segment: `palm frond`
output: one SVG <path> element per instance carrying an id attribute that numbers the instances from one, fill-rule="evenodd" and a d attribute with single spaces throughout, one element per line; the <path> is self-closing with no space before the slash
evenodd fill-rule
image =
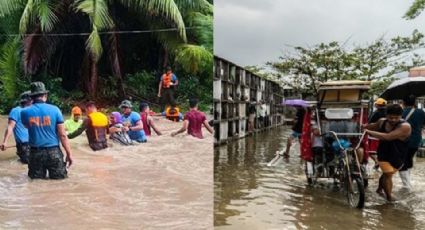
<path id="1" fill-rule="evenodd" d="M 125 6 L 130 9 L 134 9 L 136 12 L 141 13 L 145 15 L 158 15 L 164 17 L 172 22 L 177 28 L 182 39 L 186 42 L 187 40 L 186 35 L 186 31 L 184 21 L 181 13 L 177 5 L 174 0 L 118 0 Z"/>
<path id="2" fill-rule="evenodd" d="M 199 12 L 193 11 L 186 15 L 185 20 L 187 23 L 188 27 L 193 27 L 188 32 L 189 39 L 190 38 L 192 34 L 196 43 L 205 46 L 211 53 L 213 49 L 213 17 L 210 15 L 205 15 Z"/>
<path id="3" fill-rule="evenodd" d="M 20 25 L 20 32 L 21 34 L 25 34 L 30 26 L 34 23 L 35 19 L 34 14 L 34 0 L 28 0 L 21 17 L 19 25 Z"/>
<path id="4" fill-rule="evenodd" d="M 47 32 L 52 30 L 54 26 L 58 21 L 58 17 L 56 15 L 53 10 L 53 6 L 51 4 L 50 5 L 48 0 L 36 0 L 35 5 L 37 16 L 39 20 L 42 32 Z"/>
<path id="5" fill-rule="evenodd" d="M 100 58 L 102 54 L 103 50 L 101 40 L 97 29 L 96 26 L 93 26 L 93 29 L 87 41 L 86 42 L 86 48 L 91 54 L 94 58 L 94 60 L 98 61 Z"/>
<path id="6" fill-rule="evenodd" d="M 13 99 L 17 96 L 18 76 L 20 76 L 19 69 L 19 55 L 20 43 L 18 38 L 10 40 L 6 42 L 2 49 L 1 48 L 2 53 L 0 57 L 0 80 L 3 86 L 3 90 L 5 91 L 5 96 L 9 99 Z"/>
<path id="7" fill-rule="evenodd" d="M 184 70 L 190 73 L 195 74 L 203 72 L 208 72 L 212 71 L 213 59 L 213 54 L 201 46 L 187 44 L 182 46 L 181 46 L 175 58 L 175 62 L 180 65 L 181 65 Z"/>
<path id="8" fill-rule="evenodd" d="M 24 1 L 26 0 L 1 0 L 0 3 L 0 17 L 3 17 L 12 13 L 20 9 L 24 6 Z"/>
<path id="9" fill-rule="evenodd" d="M 76 3 L 76 10 L 82 12 L 86 14 L 91 18 L 92 24 L 96 26 L 97 30 L 101 30 L 108 29 L 112 28 L 114 25 L 113 21 L 109 13 L 109 11 L 107 3 L 103 0 L 82 0 Z"/>

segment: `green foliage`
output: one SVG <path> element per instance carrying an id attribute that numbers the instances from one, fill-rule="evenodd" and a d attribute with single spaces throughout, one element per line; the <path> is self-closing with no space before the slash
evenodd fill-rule
<path id="1" fill-rule="evenodd" d="M 178 94 L 177 101 L 179 105 L 183 105 L 181 107 L 187 110 L 188 106 L 188 100 L 191 98 L 197 98 L 200 102 L 199 108 L 203 111 L 208 111 L 212 103 L 212 82 L 209 84 L 202 84 L 198 77 L 192 76 L 184 76 L 184 80 L 179 80 Z"/>
<path id="2" fill-rule="evenodd" d="M 16 97 L 22 90 L 21 81 L 27 88 L 31 80 L 42 80 L 50 90 L 49 100 L 67 111 L 75 100 L 83 100 L 81 89 L 86 89 L 87 84 L 79 79 L 95 79 L 96 72 L 93 63 L 98 64 L 99 79 L 96 90 L 100 100 L 112 105 L 123 99 L 118 96 L 119 89 L 125 88 L 127 93 L 126 97 L 136 96 L 156 102 L 157 98 L 158 81 L 156 71 L 166 65 L 174 66 L 183 88 L 195 88 L 196 94 L 201 101 L 208 101 L 212 90 L 212 82 L 209 82 L 212 77 L 213 49 L 212 19 L 213 9 L 211 1 L 201 0 L 74 0 L 67 1 L 55 0 L 0 0 L 0 33 L 22 33 L 18 43 L 23 45 L 23 53 L 21 47 L 11 56 L 12 51 L 0 50 L 0 57 L 7 56 L 9 73 L 18 69 L 20 73 L 10 74 L 4 79 L 11 79 L 5 84 L 0 84 L 1 89 L 0 96 L 7 93 Z M 99 36 L 100 31 L 142 29 L 148 28 L 155 29 L 174 28 L 179 31 L 163 32 L 131 36 L 141 36 L 141 40 L 132 40 L 134 44 L 125 43 L 126 36 L 115 36 L 114 42 L 108 36 Z M 72 37 L 26 37 L 25 33 L 31 32 L 70 33 L 86 32 L 91 30 L 90 36 L 79 39 Z M 178 89 L 181 103 L 187 104 L 186 91 Z M 149 49 L 128 52 L 129 47 L 140 47 L 141 43 Z M 120 62 L 124 57 L 138 61 L 137 65 Z M 12 69 L 12 57 L 15 57 L 16 69 Z M 123 81 L 118 81 L 120 76 L 127 73 L 134 73 L 123 77 Z M 0 46 L 7 41 L 0 36 Z M 31 73 L 23 78 L 21 72 Z M 44 72 L 42 79 L 38 76 L 40 72 Z M 73 47 L 72 51 L 62 47 Z M 188 25 L 194 29 L 185 30 Z M 63 90 L 64 86 L 73 92 Z M 198 89 L 206 89 L 202 94 Z M 196 89 L 196 83 L 202 85 Z M 109 75 L 117 75 L 113 77 L 104 77 Z M 13 77 L 18 80 L 13 82 Z"/>
<path id="3" fill-rule="evenodd" d="M 193 45 L 183 45 L 177 55 L 176 54 L 175 62 L 181 66 L 186 72 L 190 73 L 195 74 L 206 71 L 211 72 L 212 68 L 213 62 L 213 54 L 201 46 Z"/>
<path id="4" fill-rule="evenodd" d="M 126 76 L 125 84 L 128 89 L 130 92 L 135 94 L 141 98 L 143 99 L 147 99 L 151 101 L 153 101 L 157 94 L 157 89 L 158 89 L 157 85 L 157 81 L 155 77 L 155 73 L 153 72 L 142 71 L 134 74 L 130 74 Z"/>
<path id="5" fill-rule="evenodd" d="M 425 0 L 415 0 L 406 13 L 405 12 L 404 18 L 409 19 L 413 19 L 420 15 L 420 14 L 425 8 Z"/>
<path id="6" fill-rule="evenodd" d="M 19 40 L 15 39 L 12 39 L 5 43 L 2 49 L 2 54 L 0 58 L 0 80 L 3 87 L 2 96 L 8 99 L 14 99 L 19 93 L 17 92 L 18 84 L 17 85 L 18 80 L 18 76 L 20 76 L 19 65 Z"/>
<path id="7" fill-rule="evenodd" d="M 424 45 L 423 39 L 424 35 L 415 30 L 410 37 L 397 37 L 393 38 L 388 41 L 382 38 L 378 39 L 370 44 L 365 46 L 359 46 L 350 50 L 339 44 L 338 42 L 322 43 L 313 47 L 294 47 L 295 53 L 280 57 L 281 61 L 266 63 L 274 70 L 275 70 L 288 85 L 305 93 L 316 95 L 316 85 L 321 82 L 325 82 L 331 80 L 353 80 L 353 79 L 374 81 L 379 80 L 386 82 L 395 74 L 407 71 L 412 67 L 425 64 L 425 62 L 419 55 L 411 53 Z"/>

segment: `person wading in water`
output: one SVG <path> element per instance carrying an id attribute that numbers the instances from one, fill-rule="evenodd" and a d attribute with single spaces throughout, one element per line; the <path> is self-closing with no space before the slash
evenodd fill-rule
<path id="1" fill-rule="evenodd" d="M 188 134 L 201 139 L 203 138 L 202 131 L 202 125 L 204 125 L 207 130 L 212 134 L 213 130 L 211 126 L 209 125 L 205 115 L 203 112 L 198 111 L 198 100 L 196 99 L 190 99 L 189 102 L 190 111 L 185 114 L 182 128 L 175 132 L 171 133 L 171 136 L 174 136 L 187 130 Z"/>
<path id="2" fill-rule="evenodd" d="M 107 142 L 107 135 L 109 127 L 108 126 L 108 119 L 106 115 L 100 112 L 98 112 L 95 103 L 90 101 L 86 104 L 86 108 L 87 118 L 84 120 L 82 125 L 76 130 L 72 133 L 68 134 L 68 138 L 72 139 L 82 134 L 85 130 L 86 132 L 89 144 L 92 150 L 96 151 L 104 149 L 108 147 Z"/>
<path id="3" fill-rule="evenodd" d="M 69 167 L 73 163 L 71 151 L 64 126 L 64 120 L 61 112 L 58 107 L 46 103 L 48 92 L 42 82 L 33 82 L 31 85 L 31 96 L 33 101 L 32 105 L 21 112 L 22 123 L 27 127 L 29 136 L 30 154 L 28 164 L 28 176 L 32 179 L 45 179 L 48 171 L 49 179 L 62 179 L 67 177 L 66 163 L 67 161 Z M 63 154 L 59 146 L 60 141 L 66 152 L 66 162 L 63 160 Z"/>
<path id="4" fill-rule="evenodd" d="M 383 196 L 385 192 L 386 199 L 390 202 L 394 200 L 392 196 L 392 190 L 393 186 L 392 177 L 397 171 L 401 169 L 404 163 L 404 160 L 408 150 L 408 139 L 411 133 L 411 127 L 408 123 L 401 119 L 402 117 L 403 110 L 400 105 L 396 104 L 387 105 L 386 114 L 386 118 L 380 119 L 378 122 L 369 124 L 365 127 L 365 131 L 370 135 L 379 139 L 380 141 L 377 152 L 379 165 L 383 173 L 379 180 L 379 185 L 376 192 Z"/>
<path id="5" fill-rule="evenodd" d="M 12 109 L 9 115 L 8 122 L 8 126 L 5 132 L 3 142 L 0 146 L 1 151 L 5 151 L 7 147 L 6 148 L 6 144 L 13 131 L 15 139 L 16 144 L 17 154 L 19 156 L 20 160 L 23 164 L 28 164 L 28 159 L 30 152 L 30 147 L 28 141 L 28 131 L 23 124 L 21 118 L 21 112 L 24 108 L 28 107 L 32 104 L 32 100 L 30 96 L 31 91 L 26 91 L 20 95 L 20 105 Z"/>

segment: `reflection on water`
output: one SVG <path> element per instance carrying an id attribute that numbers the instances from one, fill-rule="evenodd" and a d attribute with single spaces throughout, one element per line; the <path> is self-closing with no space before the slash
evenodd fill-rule
<path id="1" fill-rule="evenodd" d="M 113 229 L 210 229 L 212 225 L 213 194 L 212 179 L 213 172 L 212 163 L 212 136 L 204 131 L 206 139 L 200 140 L 184 135 L 171 138 L 168 133 L 181 127 L 182 123 L 175 123 L 161 119 L 159 125 L 166 134 L 160 137 L 154 136 L 147 143 L 136 146 L 120 146 L 115 144 L 112 148 L 97 152 L 90 151 L 85 135 L 70 141 L 74 156 L 74 164 L 69 171 L 69 178 L 65 180 L 40 180 L 30 181 L 26 175 L 27 167 L 18 163 L 14 148 L 0 153 L 0 229 Z M 7 120 L 5 117 L 0 117 L 0 134 L 3 135 Z M 13 145 L 12 139 L 9 144 Z"/>
<path id="2" fill-rule="evenodd" d="M 281 127 L 268 132 L 260 133 L 253 137 L 249 137 L 214 149 L 214 224 L 217 229 L 339 229 L 343 227 L 347 229 L 425 229 L 425 179 L 423 175 L 425 171 L 425 159 L 418 159 L 412 175 L 414 190 L 411 194 L 401 189 L 401 183 L 397 174 L 394 181 L 395 189 L 395 196 L 400 200 L 395 204 L 387 204 L 384 199 L 373 193 L 377 186 L 377 179 L 370 180 L 370 186 L 366 192 L 366 202 L 364 210 L 350 209 L 342 192 L 336 191 L 332 185 L 332 180 L 321 180 L 319 184 L 314 187 L 307 187 L 302 164 L 299 157 L 299 144 L 292 150 L 290 159 L 281 163 L 274 167 L 265 166 L 274 156 L 275 152 L 284 148 L 289 131 L 289 127 Z"/>

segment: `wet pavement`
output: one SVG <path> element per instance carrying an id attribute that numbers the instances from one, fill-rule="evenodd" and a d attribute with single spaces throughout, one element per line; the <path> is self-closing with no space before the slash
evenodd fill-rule
<path id="1" fill-rule="evenodd" d="M 377 179 L 370 180 L 369 186 L 366 190 L 366 199 L 365 208 L 361 210 L 349 207 L 343 192 L 335 189 L 331 180 L 325 179 L 319 180 L 318 184 L 312 187 L 308 186 L 304 173 L 304 167 L 299 157 L 299 143 L 292 148 L 290 160 L 281 162 L 276 166 L 267 168 L 267 163 L 273 158 L 276 151 L 284 149 L 290 131 L 288 127 L 282 126 L 268 132 L 264 132 L 218 147 L 214 151 L 214 221 L 215 229 L 359 229 L 425 229 L 425 158 L 417 158 L 412 174 L 413 191 L 410 193 L 401 188 L 401 182 L 398 174 L 394 178 L 394 193 L 398 201 L 394 204 L 389 204 L 374 192 L 377 187 Z M 375 177 L 380 176 L 376 172 Z"/>

